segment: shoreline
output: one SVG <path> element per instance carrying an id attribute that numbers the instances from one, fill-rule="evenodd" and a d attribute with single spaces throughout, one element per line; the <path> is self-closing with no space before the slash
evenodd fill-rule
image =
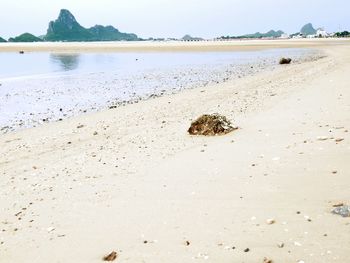
<path id="1" fill-rule="evenodd" d="M 103 256 L 114 250 L 119 254 L 117 262 L 150 262 L 154 263 L 203 262 L 262 262 L 265 257 L 277 262 L 347 262 L 350 251 L 349 219 L 330 214 L 334 205 L 341 202 L 349 204 L 349 176 L 350 126 L 349 109 L 350 93 L 347 82 L 350 71 L 350 46 L 334 46 L 323 48 L 327 55 L 324 59 L 279 68 L 232 82 L 222 83 L 214 89 L 193 89 L 132 105 L 85 115 L 0 136 L 0 168 L 1 172 L 0 215 L 0 262 L 28 262 L 45 263 L 53 260 L 70 263 L 100 263 Z M 215 112 L 225 115 L 241 129 L 225 136 L 215 137 L 191 137 L 186 132 L 192 120 L 203 114 Z"/>
<path id="2" fill-rule="evenodd" d="M 49 122 L 59 121 L 76 116 L 136 103 L 170 94 L 175 94 L 190 89 L 215 89 L 225 82 L 233 82 L 243 78 L 281 67 L 278 62 L 281 56 L 290 56 L 293 60 L 293 65 L 321 59 L 324 55 L 318 50 L 308 50 L 296 49 L 292 51 L 279 49 L 270 53 L 265 54 L 260 52 L 249 57 L 243 57 L 243 63 L 233 62 L 240 59 L 234 58 L 232 62 L 228 59 L 213 64 L 181 65 L 162 70 L 158 69 L 146 70 L 131 75 L 120 81 L 116 79 L 119 74 L 111 72 L 97 73 L 74 73 L 61 75 L 57 73 L 51 76 L 26 77 L 22 78 L 2 79 L 2 91 L 4 98 L 2 112 L 6 115 L 6 109 L 14 105 L 23 105 L 22 109 L 17 108 L 12 117 L 8 117 L 7 121 L 0 118 L 0 133 L 5 134 L 16 130 L 39 126 Z M 61 97 L 69 98 L 69 101 L 78 101 L 73 105 L 62 103 Z M 80 99 L 78 94 L 82 94 L 81 88 L 82 86 L 85 94 Z M 40 101 L 42 106 L 35 106 Z M 93 99 L 97 95 L 99 100 Z M 118 86 L 118 92 L 114 90 Z M 131 83 L 128 87 L 126 83 Z M 92 93 L 90 97 L 86 95 Z M 37 87 L 41 87 L 39 91 Z"/>
<path id="3" fill-rule="evenodd" d="M 349 43 L 350 39 L 289 39 L 287 40 L 243 40 L 221 41 L 181 42 L 183 41 L 157 42 L 150 41 L 132 42 L 55 42 L 33 43 L 0 43 L 0 52 L 16 52 L 20 51 L 29 52 L 45 52 L 68 53 L 91 52 L 176 52 L 193 52 L 234 51 L 248 51 L 278 48 L 304 48 L 325 47 L 329 45 L 345 45 Z"/>

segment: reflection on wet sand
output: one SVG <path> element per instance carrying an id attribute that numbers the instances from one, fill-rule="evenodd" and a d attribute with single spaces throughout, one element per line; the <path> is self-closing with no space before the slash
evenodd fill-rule
<path id="1" fill-rule="evenodd" d="M 67 71 L 73 70 L 77 69 L 79 65 L 80 55 L 78 54 L 50 54 L 50 60 L 54 63 L 58 64 L 61 68 L 62 70 Z"/>

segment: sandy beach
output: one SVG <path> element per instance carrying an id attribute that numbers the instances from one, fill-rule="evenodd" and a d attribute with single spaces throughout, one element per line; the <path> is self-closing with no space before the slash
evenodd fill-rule
<path id="1" fill-rule="evenodd" d="M 74 42 L 66 42 L 22 43 L 0 43 L 0 52 L 16 52 L 20 51 L 29 52 L 75 52 L 159 52 L 176 52 L 209 51 L 240 51 L 259 50 L 277 48 L 288 48 L 325 47 L 331 45 L 348 45 L 348 39 L 289 39 L 287 40 L 244 40 L 222 41 L 196 41 L 192 42 L 174 41 L 163 42 L 155 41 L 131 42 Z"/>
<path id="2" fill-rule="evenodd" d="M 75 117 L 59 122 L 44 124 L 38 127 L 0 135 L 0 262 L 58 262 L 102 262 L 103 256 L 115 250 L 118 254 L 116 262 L 150 262 L 154 263 L 203 262 L 264 262 L 264 258 L 279 262 L 348 262 L 350 253 L 350 220 L 331 213 L 333 206 L 342 203 L 350 205 L 349 189 L 350 185 L 350 91 L 348 82 L 350 71 L 350 42 L 345 40 L 293 40 L 289 41 L 264 41 L 168 44 L 87 44 L 83 46 L 76 44 L 19 45 L 7 44 L 0 45 L 0 51 L 66 51 L 168 50 L 254 50 L 283 47 L 313 47 L 327 54 L 320 60 L 282 66 L 237 80 L 180 92 L 126 106 Z M 225 136 L 213 137 L 194 137 L 186 134 L 191 121 L 203 114 L 216 112 L 227 116 L 239 129 Z"/>

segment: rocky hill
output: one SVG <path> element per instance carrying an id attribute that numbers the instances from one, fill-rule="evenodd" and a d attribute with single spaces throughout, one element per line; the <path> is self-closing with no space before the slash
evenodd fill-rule
<path id="1" fill-rule="evenodd" d="M 306 36 L 311 35 L 313 35 L 317 33 L 317 32 L 316 28 L 315 30 L 312 24 L 310 23 L 309 23 L 305 25 L 301 28 L 300 33 Z"/>
<path id="2" fill-rule="evenodd" d="M 129 41 L 138 40 L 138 36 L 134 34 L 122 33 L 118 30 L 112 26 L 105 26 L 97 25 L 89 29 L 85 28 L 79 24 L 73 15 L 69 10 L 63 9 L 60 12 L 58 19 L 49 23 L 49 27 L 46 36 L 43 38 L 47 41 L 117 41 L 124 40 Z"/>
<path id="3" fill-rule="evenodd" d="M 0 38 L 0 43 L 7 42 L 6 40 L 1 37 Z"/>

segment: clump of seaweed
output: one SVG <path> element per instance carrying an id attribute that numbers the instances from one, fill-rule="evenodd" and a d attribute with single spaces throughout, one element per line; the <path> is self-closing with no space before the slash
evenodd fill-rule
<path id="1" fill-rule="evenodd" d="M 193 122 L 192 123 L 188 131 L 190 135 L 200 135 L 209 136 L 224 135 L 238 129 L 238 128 L 233 126 L 229 120 L 224 116 L 217 114 L 210 114 L 212 115 L 205 114 L 207 115 L 203 115 Z"/>

